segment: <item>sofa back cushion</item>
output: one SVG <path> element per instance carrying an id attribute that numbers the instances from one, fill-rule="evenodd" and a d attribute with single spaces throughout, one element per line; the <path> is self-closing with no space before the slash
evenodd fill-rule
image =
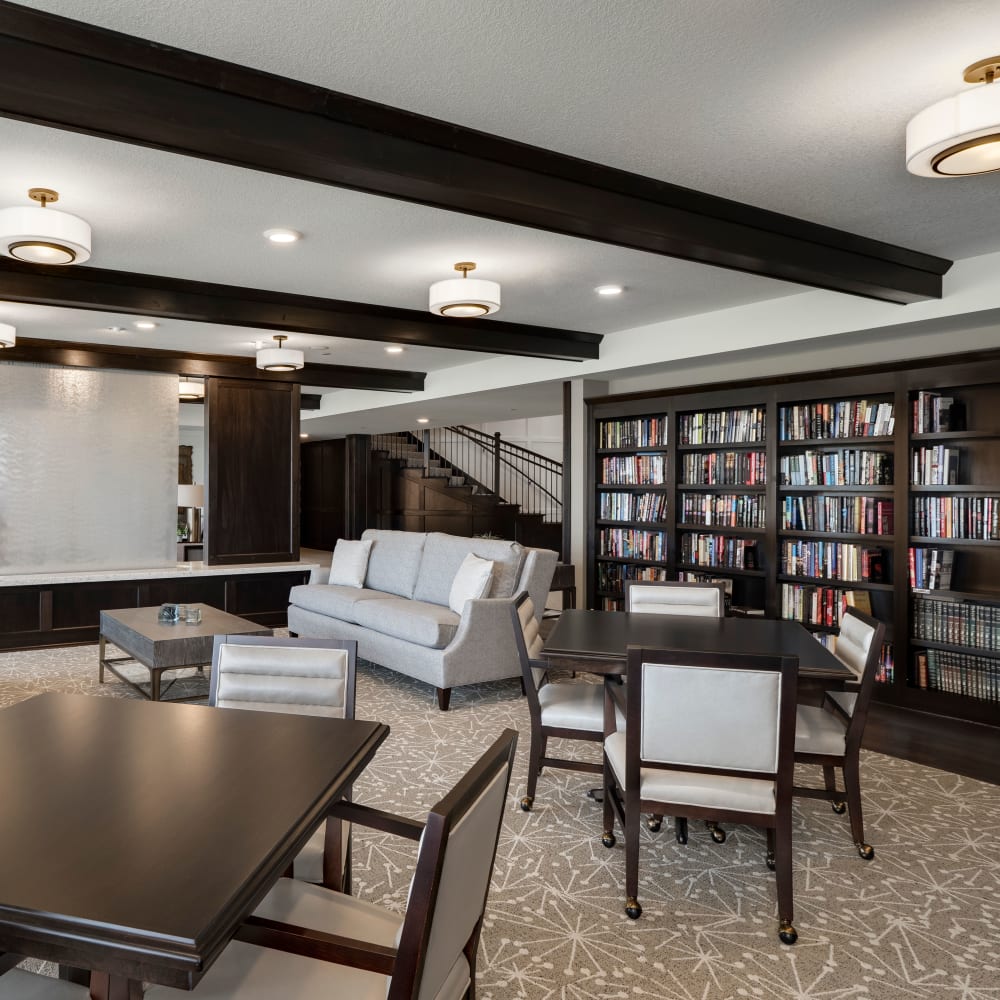
<path id="1" fill-rule="evenodd" d="M 492 588 L 483 596 L 492 597 L 512 597 L 524 557 L 524 548 L 517 542 L 497 539 L 469 538 L 434 532 L 426 535 L 413 597 L 418 600 L 448 606 L 451 586 L 465 558 L 470 553 L 494 563 Z"/>
<path id="2" fill-rule="evenodd" d="M 407 598 L 414 598 L 414 590 L 425 542 L 428 536 L 424 533 L 378 529 L 366 529 L 362 535 L 362 541 L 373 541 L 364 587 Z M 447 605 L 447 591 L 444 602 L 438 602 Z"/>

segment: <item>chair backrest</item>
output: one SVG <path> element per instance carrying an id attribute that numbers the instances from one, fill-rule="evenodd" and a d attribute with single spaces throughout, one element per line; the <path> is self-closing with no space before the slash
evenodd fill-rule
<path id="1" fill-rule="evenodd" d="M 533 602 L 526 590 L 517 596 L 511 610 L 515 647 L 520 661 L 525 692 L 529 699 L 529 706 L 533 710 L 537 709 L 537 691 L 546 675 L 544 669 L 532 665 L 532 661 L 538 661 L 544 642 L 540 633 Z"/>
<path id="2" fill-rule="evenodd" d="M 631 581 L 626 584 L 625 599 L 625 610 L 631 612 L 722 618 L 724 614 L 725 585 L 721 583 L 705 583 L 670 581 Z"/>
<path id="3" fill-rule="evenodd" d="M 793 765 L 798 658 L 629 647 L 626 728 L 626 786 L 639 784 L 640 766 L 777 780 L 780 788 L 787 787 L 789 803 Z"/>
<path id="4" fill-rule="evenodd" d="M 219 635 L 214 642 L 209 704 L 216 707 L 264 710 L 288 713 L 354 719 L 357 641 L 227 635 Z"/>
<path id="5" fill-rule="evenodd" d="M 854 673 L 860 687 L 853 697 L 845 693 L 842 705 L 850 714 L 846 735 L 846 746 L 848 750 L 860 747 L 885 635 L 885 624 L 850 606 L 842 617 L 835 649 L 836 657 Z"/>
<path id="6" fill-rule="evenodd" d="M 517 740 L 517 732 L 507 728 L 458 784 L 431 810 L 421 841 L 406 914 L 399 933 L 396 965 L 388 990 L 388 1000 L 431 1000 L 438 996 L 451 970 L 463 952 L 472 963 L 478 943 L 502 823 Z"/>

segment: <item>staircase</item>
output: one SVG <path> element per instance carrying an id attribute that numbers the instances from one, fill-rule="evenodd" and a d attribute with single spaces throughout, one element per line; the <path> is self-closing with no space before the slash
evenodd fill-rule
<path id="1" fill-rule="evenodd" d="M 533 453 L 508 443 L 498 444 L 497 439 L 471 428 L 454 427 L 437 430 L 440 440 L 434 442 L 429 431 L 421 438 L 406 431 L 372 437 L 372 465 L 378 485 L 377 519 L 379 527 L 421 531 L 440 531 L 463 536 L 488 535 L 514 539 L 528 546 L 562 549 L 562 520 L 553 520 L 545 511 L 526 509 L 529 491 L 522 489 L 516 502 L 484 484 L 487 457 L 493 471 L 512 459 L 500 456 L 500 451 Z M 443 457 L 442 452 L 453 452 L 456 440 L 464 445 L 463 455 L 480 478 Z M 503 477 L 494 474 L 491 478 L 502 483 Z"/>

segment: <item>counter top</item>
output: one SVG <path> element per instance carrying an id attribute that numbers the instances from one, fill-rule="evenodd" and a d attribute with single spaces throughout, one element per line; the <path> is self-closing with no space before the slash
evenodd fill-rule
<path id="1" fill-rule="evenodd" d="M 312 573 L 320 568 L 320 564 L 315 562 L 290 562 L 218 565 L 206 566 L 202 561 L 176 563 L 172 566 L 119 569 L 113 568 L 94 570 L 53 571 L 42 573 L 5 575 L 0 572 L 0 587 L 67 584 L 132 580 L 260 574 L 299 571 Z"/>

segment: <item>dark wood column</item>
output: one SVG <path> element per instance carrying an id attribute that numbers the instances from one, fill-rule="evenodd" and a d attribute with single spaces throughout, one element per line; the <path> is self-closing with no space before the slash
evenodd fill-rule
<path id="1" fill-rule="evenodd" d="M 346 445 L 345 462 L 345 537 L 349 539 L 358 539 L 365 528 L 375 525 L 376 507 L 373 494 L 371 451 L 371 439 L 369 435 L 348 435 L 345 440 Z"/>
<path id="2" fill-rule="evenodd" d="M 301 542 L 303 546 L 332 551 L 338 539 L 345 536 L 346 471 L 345 442 L 342 438 L 305 444 L 301 447 Z"/>
<path id="3" fill-rule="evenodd" d="M 206 563 L 228 564 L 291 561 L 299 559 L 299 386 L 289 383 L 206 378 L 205 421 L 207 449 L 206 488 Z"/>

